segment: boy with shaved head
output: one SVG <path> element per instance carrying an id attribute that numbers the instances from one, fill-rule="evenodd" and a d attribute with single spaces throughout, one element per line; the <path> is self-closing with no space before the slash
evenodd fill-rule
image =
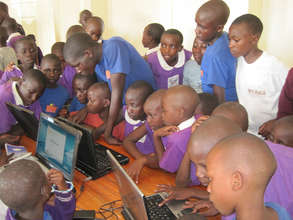
<path id="1" fill-rule="evenodd" d="M 85 29 L 86 33 L 88 33 L 94 41 L 101 43 L 101 37 L 104 31 L 104 20 L 103 22 L 102 18 L 95 16 L 88 18 L 86 22 Z"/>
<path id="2" fill-rule="evenodd" d="M 130 43 L 119 37 L 113 37 L 108 40 L 104 40 L 103 44 L 99 44 L 93 40 L 91 38 L 88 34 L 78 33 L 69 38 L 66 43 L 64 49 L 64 57 L 67 63 L 76 68 L 77 72 L 96 72 L 98 80 L 107 82 L 111 91 L 111 102 L 109 112 L 109 118 L 107 121 L 104 135 L 107 142 L 111 144 L 120 144 L 120 142 L 111 136 L 112 132 L 113 126 L 118 116 L 122 103 L 124 100 L 125 92 L 132 83 L 138 80 L 143 80 L 150 84 L 154 89 L 156 87 L 152 71 L 149 66 Z M 79 122 L 87 113 L 85 109 L 83 111 L 76 115 L 74 121 Z"/>
<path id="3" fill-rule="evenodd" d="M 207 169 L 207 174 L 209 181 L 207 190 L 210 194 L 209 198 L 220 213 L 226 215 L 236 212 L 237 219 L 249 219 L 290 220 L 291 218 L 285 209 L 275 203 L 269 202 L 264 203 L 264 194 L 267 186 L 277 167 L 277 163 L 273 154 L 267 146 L 264 141 L 250 134 L 244 133 L 225 138 L 215 145 L 212 150 L 208 153 L 206 161 Z"/>
<path id="4" fill-rule="evenodd" d="M 203 92 L 214 94 L 217 96 L 220 103 L 224 101 L 236 101 L 237 99 L 235 85 L 236 59 L 231 54 L 229 48 L 229 42 L 227 33 L 223 32 L 223 29 L 228 19 L 230 12 L 229 8 L 223 0 L 210 0 L 201 6 L 197 11 L 195 21 L 197 25 L 195 32 L 198 39 L 208 44 L 206 51 L 202 59 L 201 67 L 202 73 L 201 79 Z"/>

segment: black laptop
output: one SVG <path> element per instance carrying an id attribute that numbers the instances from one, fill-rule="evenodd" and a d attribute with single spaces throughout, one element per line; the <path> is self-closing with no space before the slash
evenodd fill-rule
<path id="1" fill-rule="evenodd" d="M 127 164 L 129 161 L 128 157 L 117 152 L 100 144 L 95 144 L 92 137 L 92 132 L 87 128 L 81 125 L 61 117 L 58 117 L 58 119 L 75 128 L 81 131 L 82 135 L 78 151 L 77 161 L 76 168 L 86 176 L 90 176 L 94 179 L 103 176 L 111 171 L 111 164 L 109 160 L 107 155 L 106 150 L 110 150 L 111 152 L 120 164 L 123 165 Z"/>

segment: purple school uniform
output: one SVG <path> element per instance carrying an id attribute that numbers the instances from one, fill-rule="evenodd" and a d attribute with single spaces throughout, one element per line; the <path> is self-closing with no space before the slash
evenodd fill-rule
<path id="1" fill-rule="evenodd" d="M 56 205 L 52 206 L 46 204 L 44 208 L 44 213 L 43 220 L 72 220 L 73 214 L 75 210 L 76 205 L 76 201 L 72 191 L 66 192 L 59 191 L 55 191 L 55 204 Z M 5 220 L 16 220 L 15 216 L 16 212 L 8 208 L 7 213 Z"/>
<path id="2" fill-rule="evenodd" d="M 183 84 L 183 72 L 185 63 L 191 58 L 192 54 L 191 52 L 184 49 L 178 53 L 178 61 L 176 65 L 174 66 L 169 66 L 166 62 L 161 53 L 160 50 L 151 54 L 147 56 L 147 61 L 150 65 L 156 81 L 158 89 L 167 89 L 173 86 Z"/>
<path id="3" fill-rule="evenodd" d="M 74 92 L 72 86 L 72 82 L 74 77 L 76 73 L 76 72 L 75 68 L 70 66 L 71 65 L 66 65 L 63 73 L 61 78 L 59 79 L 58 84 L 59 84 L 66 88 L 70 96 L 70 98 L 74 97 Z"/>
<path id="4" fill-rule="evenodd" d="M 6 71 L 5 70 L 2 76 L 0 81 L 0 85 L 4 84 L 5 83 L 10 80 L 10 79 L 15 77 L 22 78 L 23 74 L 21 70 L 15 65 L 14 65 L 12 70 Z"/>
<path id="5" fill-rule="evenodd" d="M 293 148 L 278 144 L 273 143 L 266 140 L 266 143 L 273 153 L 277 162 L 277 169 L 266 189 L 264 197 L 264 202 L 273 202 L 278 204 L 285 208 L 293 219 L 293 171 L 292 173 L 293 167 Z M 222 219 L 227 220 L 232 220 L 234 217 L 234 215 L 229 215 L 231 216 L 222 217 Z"/>
<path id="6" fill-rule="evenodd" d="M 6 106 L 6 102 L 11 102 L 12 104 L 16 104 L 16 102 L 12 89 L 12 84 L 17 82 L 9 82 L 0 86 L 0 95 L 1 93 L 0 100 L 0 113 L 1 117 L 0 130 L 0 134 L 5 133 L 9 131 L 12 125 L 16 124 L 16 120 L 15 119 Z M 41 107 L 39 102 L 38 100 L 29 106 L 21 106 L 34 112 L 35 116 L 39 119 L 41 111 Z"/>
<path id="7" fill-rule="evenodd" d="M 139 151 L 143 154 L 149 154 L 154 152 L 153 136 L 153 132 L 146 121 L 136 120 L 136 121 L 132 119 L 129 117 L 125 107 L 124 105 L 123 112 L 124 110 L 125 122 L 125 128 L 124 133 L 125 137 L 127 136 L 138 127 L 145 123 L 148 133 L 138 141 L 136 142 L 136 146 Z"/>
<path id="8" fill-rule="evenodd" d="M 170 135 L 166 137 L 166 142 L 162 144 L 165 146 L 165 151 L 160 161 L 159 162 L 159 166 L 163 169 L 169 172 L 176 172 L 178 169 L 185 153 L 187 148 L 187 144 L 189 140 L 191 133 L 191 125 L 195 122 L 195 118 L 193 117 L 187 120 L 189 121 L 188 126 L 182 129 L 180 129 L 182 123 L 178 126 L 180 131 L 176 132 L 175 132 Z M 183 122 L 184 123 L 188 121 Z"/>

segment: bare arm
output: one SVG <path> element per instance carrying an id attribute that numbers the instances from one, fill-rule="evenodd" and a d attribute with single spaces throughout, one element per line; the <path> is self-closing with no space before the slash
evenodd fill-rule
<path id="1" fill-rule="evenodd" d="M 187 187 L 190 182 L 190 168 L 191 162 L 187 153 L 185 153 L 180 165 L 180 166 L 177 172 L 176 177 L 175 183 L 177 187 Z"/>
<path id="2" fill-rule="evenodd" d="M 222 87 L 216 86 L 218 85 L 213 85 L 213 90 L 215 95 L 217 96 L 219 103 L 223 103 L 225 100 L 225 89 Z"/>

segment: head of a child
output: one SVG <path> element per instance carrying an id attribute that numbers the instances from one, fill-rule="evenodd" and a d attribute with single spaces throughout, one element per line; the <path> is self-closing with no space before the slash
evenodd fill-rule
<path id="1" fill-rule="evenodd" d="M 60 76 L 62 73 L 62 69 L 61 62 L 58 57 L 54 54 L 48 54 L 42 58 L 41 65 L 41 70 L 45 76 L 47 81 L 47 85 L 46 83 L 47 88 L 56 88 L 57 86 L 57 81 L 59 80 Z"/>
<path id="2" fill-rule="evenodd" d="M 199 40 L 199 38 L 195 37 L 193 44 L 192 51 L 192 52 L 194 59 L 198 64 L 199 65 L 201 65 L 202 58 L 205 52 L 207 47 L 207 43 L 206 43 L 203 41 Z"/>
<path id="3" fill-rule="evenodd" d="M 76 34 L 79 33 L 85 33 L 85 32 L 84 28 L 80 25 L 74 25 L 70 26 L 66 33 L 66 40 L 70 38 L 71 36 Z"/>
<path id="4" fill-rule="evenodd" d="M 212 1 L 208 1 L 199 8 L 196 14 L 195 21 L 197 25 L 195 30 L 196 34 L 196 37 L 200 39 L 199 40 L 207 42 L 212 42 L 212 41 L 220 36 L 227 21 L 230 14 L 230 12 L 229 8 L 225 2 L 221 0 L 210 0 Z"/>
<path id="5" fill-rule="evenodd" d="M 86 72 L 93 73 L 95 69 L 96 64 L 99 63 L 102 55 L 102 49 L 100 44 L 93 40 L 91 38 L 88 34 L 84 33 L 76 33 L 67 40 L 64 47 L 64 57 L 67 63 L 74 67 L 78 73 L 82 72 Z"/>
<path id="6" fill-rule="evenodd" d="M 162 117 L 162 98 L 166 91 L 166 90 L 161 89 L 152 93 L 146 100 L 143 107 L 146 115 L 146 119 L 149 125 L 152 130 L 156 130 L 160 128 L 164 125 Z"/>
<path id="7" fill-rule="evenodd" d="M 33 68 L 33 67 L 36 62 L 37 48 L 35 43 L 32 39 L 27 37 L 25 37 L 18 39 L 15 43 L 15 51 L 17 58 L 21 63 L 21 65 L 25 66 L 28 68 Z"/>
<path id="8" fill-rule="evenodd" d="M 5 3 L 1 1 L 0 4 L 0 24 L 2 24 L 3 20 L 7 17 L 9 16 L 8 7 L 9 6 Z"/>
<path id="9" fill-rule="evenodd" d="M 87 92 L 89 87 L 96 82 L 96 78 L 92 75 L 86 75 L 76 74 L 73 79 L 73 85 L 72 85 L 77 98 L 80 103 L 85 104 L 87 103 Z"/>
<path id="10" fill-rule="evenodd" d="M 153 93 L 153 89 L 151 85 L 144 81 L 140 80 L 131 84 L 128 88 L 126 92 L 125 97 L 126 109 L 129 117 L 134 120 L 144 120 L 145 118 L 145 114 L 143 108 L 143 106 L 147 98 Z"/>
<path id="11" fill-rule="evenodd" d="M 6 17 L 3 21 L 1 25 L 2 27 L 6 28 L 7 32 L 9 35 L 13 33 L 16 33 L 17 31 L 17 23 L 15 19 L 10 17 Z"/>
<path id="12" fill-rule="evenodd" d="M 211 115 L 213 111 L 219 104 L 219 102 L 217 96 L 213 94 L 207 93 L 200 93 L 198 94 L 200 102 L 197 107 L 195 111 L 195 114 L 204 115 Z"/>
<path id="13" fill-rule="evenodd" d="M 5 47 L 7 45 L 6 42 L 8 38 L 8 34 L 6 29 L 5 28 L 0 26 L 0 47 Z"/>
<path id="14" fill-rule="evenodd" d="M 213 116 L 221 116 L 227 118 L 231 120 L 237 124 L 241 127 L 242 131 L 246 132 L 248 128 L 248 114 L 246 110 L 242 105 L 237 102 L 227 102 L 223 103 L 217 107 L 216 107 L 212 113 Z"/>
<path id="15" fill-rule="evenodd" d="M 190 118 L 194 115 L 195 110 L 199 103 L 199 98 L 196 92 L 191 87 L 183 85 L 177 85 L 179 86 L 175 86 L 168 89 L 163 96 L 162 101 L 162 106 L 163 110 L 162 117 L 165 125 L 172 125 L 177 126 L 182 122 Z"/>
<path id="16" fill-rule="evenodd" d="M 242 133 L 225 138 L 215 145 L 213 149 L 208 154 L 206 162 L 207 168 L 207 174 L 210 180 L 207 190 L 210 194 L 210 199 L 219 212 L 224 215 L 228 215 L 236 211 L 236 213 L 241 210 L 243 213 L 246 202 L 252 202 L 251 200 L 259 201 L 262 206 L 264 203 L 263 199 L 265 190 L 277 167 L 277 164 L 273 154 L 263 140 L 251 134 L 246 133 Z"/>
<path id="17" fill-rule="evenodd" d="M 152 23 L 148 25 L 144 28 L 143 34 L 142 43 L 145 48 L 151 49 L 157 47 L 160 43 L 161 37 L 165 30 L 163 26 L 161 24 L 157 23 Z"/>
<path id="18" fill-rule="evenodd" d="M 103 82 L 99 82 L 92 84 L 89 88 L 87 92 L 87 97 L 88 101 L 87 105 L 87 109 L 89 113 L 98 114 L 102 112 L 110 107 L 111 97 L 111 92 L 107 83 Z"/>
<path id="19" fill-rule="evenodd" d="M 183 48 L 182 43 L 183 45 L 183 36 L 180 31 L 179 31 L 175 29 L 168 29 L 162 34 L 160 44 L 161 42 L 160 50 L 164 59 L 168 65 L 173 66 L 177 64 L 178 60 L 178 52 L 180 52 Z"/>
<path id="20" fill-rule="evenodd" d="M 261 21 L 257 16 L 250 14 L 245 14 L 235 19 L 232 23 L 229 29 L 229 46 L 231 53 L 234 57 L 246 56 L 250 52 L 256 48 L 261 35 L 263 29 L 263 25 Z"/>
<path id="21" fill-rule="evenodd" d="M 41 212 L 43 218 L 42 212 L 45 202 L 48 200 L 50 193 L 49 185 L 45 174 L 37 163 L 31 160 L 22 159 L 11 164 L 4 169 L 0 174 L 0 199 L 11 209 L 15 211 L 21 218 L 21 219 L 30 213 L 35 212 Z"/>
<path id="22" fill-rule="evenodd" d="M 31 69 L 27 71 L 26 71 L 21 79 L 18 80 L 17 85 L 17 89 L 20 96 L 23 102 L 24 106 L 28 106 L 34 103 L 43 94 L 44 90 L 46 87 L 46 79 L 44 75 L 41 71 L 35 69 Z"/>
<path id="23" fill-rule="evenodd" d="M 281 144 L 286 146 L 293 147 L 293 116 L 286 116 L 282 118 L 281 118 L 274 122 L 272 130 L 270 133 L 269 138 L 270 141 L 274 143 Z"/>
<path id="24" fill-rule="evenodd" d="M 212 116 L 205 121 L 192 133 L 188 143 L 188 147 L 187 150 L 189 157 L 196 166 L 197 167 L 196 171 L 196 175 L 198 179 L 202 185 L 207 186 L 209 182 L 207 175 L 206 166 L 206 159 L 207 155 L 217 142 L 224 138 L 234 134 L 238 134 L 242 132 L 241 128 L 236 124 L 232 121 L 226 118 L 218 116 Z"/>
<path id="25" fill-rule="evenodd" d="M 56 44 L 55 42 L 51 48 L 51 53 L 56 55 L 59 59 L 61 61 L 62 71 L 63 72 L 65 68 L 66 63 L 63 55 L 63 51 L 65 43 L 66 42 L 56 42 Z"/>
<path id="26" fill-rule="evenodd" d="M 87 19 L 86 23 L 85 28 L 86 33 L 88 33 L 94 41 L 98 41 L 101 37 L 103 33 L 104 29 L 104 21 L 99 17 L 95 16 Z"/>
<path id="27" fill-rule="evenodd" d="M 93 16 L 92 15 L 91 11 L 90 11 L 86 9 L 82 11 L 81 10 L 79 17 L 79 22 L 84 28 L 86 25 L 86 23 L 89 18 Z"/>

